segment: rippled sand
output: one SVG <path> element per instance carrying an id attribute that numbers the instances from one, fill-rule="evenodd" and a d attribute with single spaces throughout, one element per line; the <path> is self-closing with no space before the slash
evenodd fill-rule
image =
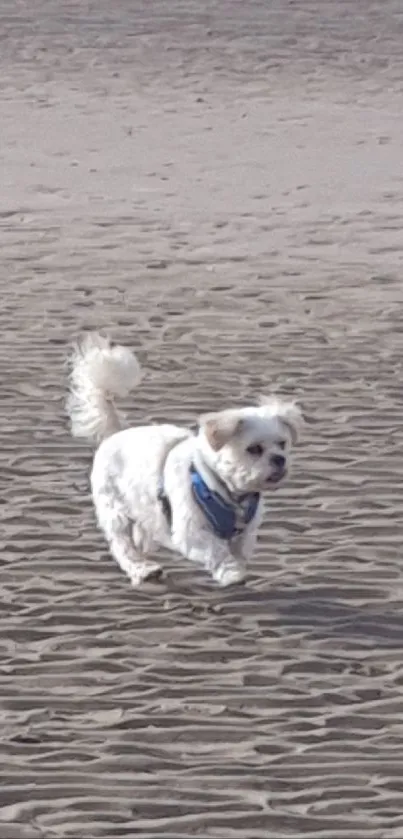
<path id="1" fill-rule="evenodd" d="M 145 839 L 262 839 L 280 837 L 394 839 L 403 836 L 403 594 L 401 570 L 403 455 L 402 401 L 403 17 L 399 0 L 231 2 L 227 0 L 99 0 L 95 3 L 61 0 L 1 0 L 0 84 L 1 246 L 0 362 L 1 366 L 1 652 L 0 839 L 141 837 Z M 309 420 L 290 484 L 273 496 L 248 585 L 223 593 L 178 558 L 167 557 L 165 582 L 134 591 L 109 557 L 96 528 L 88 491 L 91 451 L 69 438 L 63 412 L 66 348 L 81 329 L 109 327 L 114 337 L 135 347 L 146 369 L 145 383 L 127 406 L 131 422 L 166 419 L 193 423 L 199 411 L 244 402 L 274 387 L 302 399 Z"/>

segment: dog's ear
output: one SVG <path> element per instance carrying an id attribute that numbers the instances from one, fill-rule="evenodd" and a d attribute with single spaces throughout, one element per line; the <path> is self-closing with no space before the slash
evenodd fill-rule
<path id="1" fill-rule="evenodd" d="M 202 415 L 199 420 L 199 424 L 204 432 L 211 447 L 214 451 L 218 451 L 236 435 L 241 431 L 244 424 L 244 420 L 237 411 L 228 410 L 220 412 Z"/>
<path id="2" fill-rule="evenodd" d="M 276 415 L 279 419 L 286 427 L 290 434 L 293 444 L 297 443 L 303 423 L 303 416 L 301 408 L 293 401 L 283 401 L 274 397 L 269 397 L 261 396 L 259 401 L 262 407 L 266 407 L 270 414 Z"/>

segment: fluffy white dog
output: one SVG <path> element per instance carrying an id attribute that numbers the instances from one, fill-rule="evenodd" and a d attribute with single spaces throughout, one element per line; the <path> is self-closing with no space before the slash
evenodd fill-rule
<path id="1" fill-rule="evenodd" d="M 136 587 L 145 579 L 160 574 L 161 566 L 145 557 L 158 545 L 180 552 L 183 556 L 207 570 L 222 587 L 241 581 L 245 575 L 245 567 L 254 549 L 263 506 L 261 493 L 278 486 L 288 473 L 290 445 L 295 442 L 302 418 L 299 408 L 293 403 L 272 398 L 262 399 L 259 407 L 247 407 L 206 414 L 200 418 L 198 433 L 169 424 L 149 425 L 121 430 L 121 423 L 113 401 L 114 397 L 125 396 L 141 380 L 140 367 L 134 354 L 127 348 L 112 345 L 108 340 L 96 334 L 88 334 L 75 349 L 71 357 L 70 390 L 67 405 L 73 435 L 99 444 L 94 459 L 91 480 L 93 498 L 98 521 L 114 558 Z"/>

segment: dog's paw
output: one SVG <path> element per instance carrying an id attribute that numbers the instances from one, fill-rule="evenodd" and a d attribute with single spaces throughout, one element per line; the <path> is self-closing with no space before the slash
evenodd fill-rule
<path id="1" fill-rule="evenodd" d="M 130 573 L 130 578 L 133 586 L 138 587 L 143 581 L 154 581 L 159 579 L 162 574 L 162 567 L 157 563 L 149 560 L 145 560 L 132 566 Z"/>
<path id="2" fill-rule="evenodd" d="M 215 573 L 214 578 L 221 587 L 226 587 L 240 583 L 245 579 L 246 574 L 246 570 L 244 566 L 240 564 L 230 563 L 232 564 L 224 564 L 220 566 Z"/>

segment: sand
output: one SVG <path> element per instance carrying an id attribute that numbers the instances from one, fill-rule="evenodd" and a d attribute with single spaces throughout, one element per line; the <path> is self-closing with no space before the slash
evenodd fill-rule
<path id="1" fill-rule="evenodd" d="M 54 0 L 1 0 L 0 83 L 1 360 L 1 530 L 0 839 L 135 837 L 146 839 L 262 839 L 280 837 L 394 839 L 403 836 L 403 589 L 401 568 L 403 460 L 402 394 L 403 16 L 400 0 L 265 0 L 124 0 L 88 2 Z M 136 349 L 146 371 L 143 385 L 125 406 L 131 423 L 165 419 L 194 424 L 199 411 L 244 403 L 273 388 L 301 399 L 308 421 L 288 486 L 273 494 L 247 586 L 223 592 L 179 558 L 166 556 L 164 582 L 134 591 L 112 561 L 95 523 L 89 495 L 90 449 L 69 438 L 63 404 L 66 385 L 64 363 L 69 344 L 83 328 L 104 328 Z"/>

